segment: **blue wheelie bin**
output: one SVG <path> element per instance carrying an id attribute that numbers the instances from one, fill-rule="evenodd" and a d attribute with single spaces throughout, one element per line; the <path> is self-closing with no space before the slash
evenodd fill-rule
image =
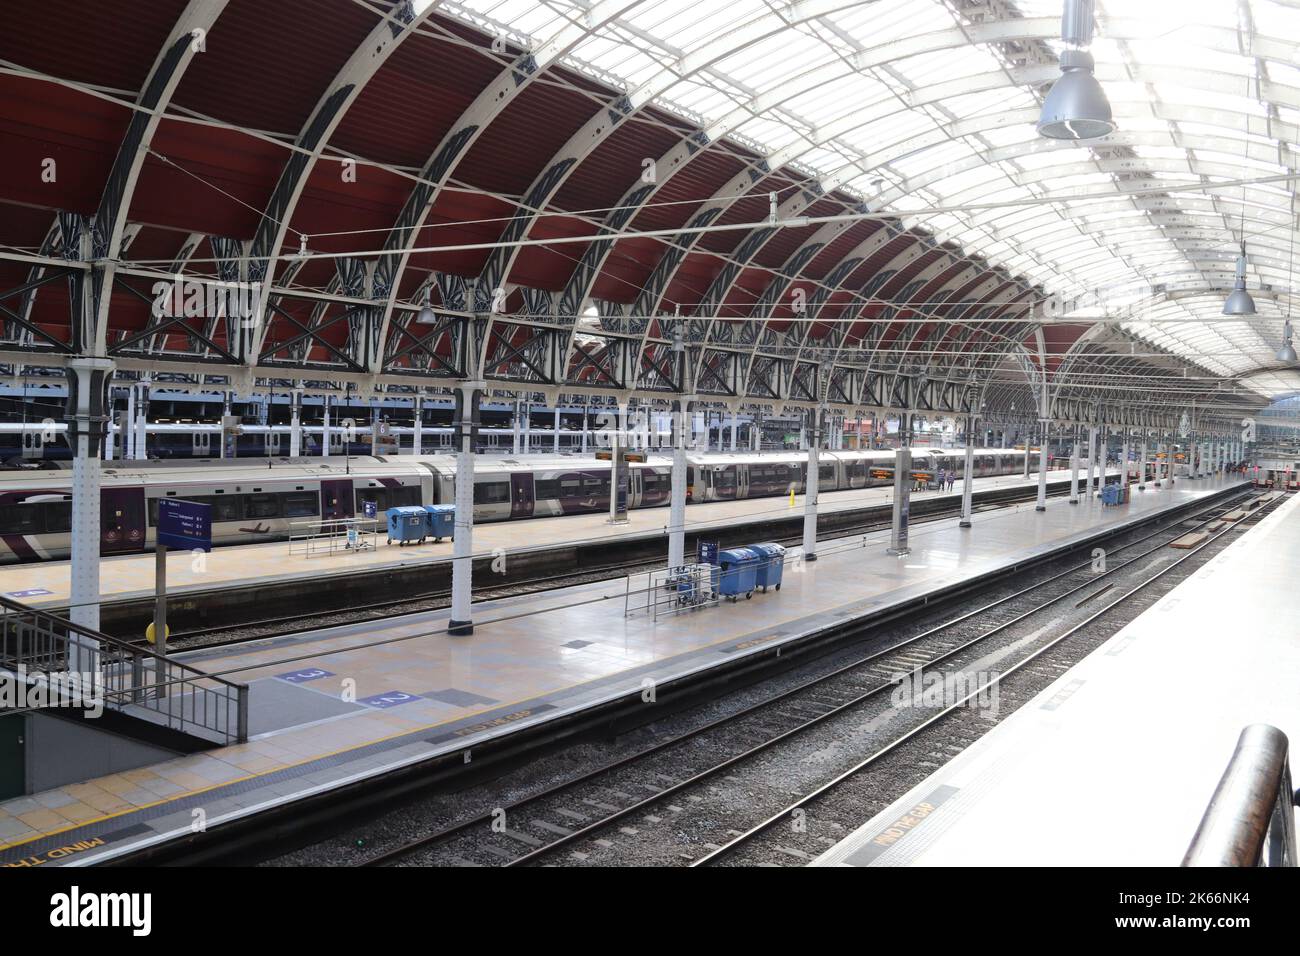
<path id="1" fill-rule="evenodd" d="M 441 542 L 444 537 L 449 538 L 454 538 L 455 514 L 455 506 L 449 504 L 423 505 L 423 510 L 427 513 L 428 533 L 435 538 L 435 542 Z"/>
<path id="2" fill-rule="evenodd" d="M 758 553 L 749 548 L 736 548 L 720 552 L 719 556 L 720 578 L 720 593 L 735 602 L 742 593 L 747 599 L 751 598 L 756 586 L 757 569 L 760 562 Z"/>
<path id="3" fill-rule="evenodd" d="M 400 546 L 412 541 L 422 543 L 428 534 L 427 514 L 422 506 L 398 506 L 387 509 L 386 513 L 388 525 L 388 543 L 398 542 Z"/>
<path id="4" fill-rule="evenodd" d="M 765 592 L 770 588 L 780 589 L 783 575 L 784 559 L 786 549 L 781 545 L 774 543 L 762 543 L 748 546 L 748 549 L 757 553 L 759 557 L 759 562 L 756 573 L 756 586 L 760 588 Z"/>

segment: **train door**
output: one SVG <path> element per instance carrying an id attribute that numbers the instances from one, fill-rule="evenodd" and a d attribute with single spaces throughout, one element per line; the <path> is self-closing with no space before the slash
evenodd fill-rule
<path id="1" fill-rule="evenodd" d="M 206 432 L 196 432 L 191 435 L 192 443 L 191 453 L 193 458 L 211 458 L 211 434 Z"/>
<path id="2" fill-rule="evenodd" d="M 532 473 L 528 472 L 511 473 L 511 518 L 532 517 L 534 510 L 534 481 Z"/>
<path id="3" fill-rule="evenodd" d="M 354 515 L 353 484 L 352 479 L 329 479 L 321 481 L 321 512 L 323 520 L 348 518 Z"/>
<path id="4" fill-rule="evenodd" d="M 108 488 L 101 491 L 101 553 L 106 554 L 142 550 L 145 543 L 145 505 L 143 488 Z"/>

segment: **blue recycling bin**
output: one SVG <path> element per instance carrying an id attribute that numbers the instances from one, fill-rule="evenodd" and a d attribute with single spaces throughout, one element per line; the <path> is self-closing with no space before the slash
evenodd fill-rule
<path id="1" fill-rule="evenodd" d="M 427 513 L 428 533 L 435 538 L 435 542 L 441 542 L 443 538 L 454 538 L 455 506 L 449 504 L 423 505 L 423 510 Z"/>
<path id="2" fill-rule="evenodd" d="M 386 513 L 388 524 L 388 543 L 391 544 L 395 541 L 401 546 L 413 541 L 420 544 L 428 535 L 428 521 L 424 508 L 417 506 L 398 506 L 387 509 Z"/>
<path id="3" fill-rule="evenodd" d="M 760 561 L 758 553 L 750 548 L 736 548 L 720 552 L 719 556 L 720 578 L 720 593 L 734 601 L 742 594 L 747 598 L 751 598 L 756 586 L 757 571 Z"/>
<path id="4" fill-rule="evenodd" d="M 781 545 L 771 542 L 751 545 L 749 549 L 755 551 L 759 557 L 759 562 L 756 573 L 756 585 L 765 592 L 770 588 L 780 589 L 783 575 L 784 560 L 786 549 Z"/>

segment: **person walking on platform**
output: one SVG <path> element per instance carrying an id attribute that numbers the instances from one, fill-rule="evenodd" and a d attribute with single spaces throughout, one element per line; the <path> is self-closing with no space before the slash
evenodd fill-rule
<path id="1" fill-rule="evenodd" d="M 954 489 L 956 474 L 955 470 L 949 470 L 947 474 L 947 491 L 951 493 Z"/>

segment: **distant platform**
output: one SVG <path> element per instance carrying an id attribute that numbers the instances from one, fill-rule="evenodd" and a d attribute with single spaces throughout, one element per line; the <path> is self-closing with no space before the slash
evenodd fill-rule
<path id="1" fill-rule="evenodd" d="M 783 588 L 731 604 L 653 618 L 644 612 L 625 616 L 626 582 L 617 580 L 474 604 L 474 635 L 449 637 L 446 611 L 434 611 L 180 655 L 189 664 L 251 684 L 251 739 L 246 744 L 222 747 L 0 803 L 0 862 L 19 865 L 102 861 L 190 835 L 195 810 L 202 810 L 209 829 L 371 777 L 438 760 L 465 762 L 509 736 L 602 706 L 637 699 L 649 682 L 661 687 L 816 636 L 1096 538 L 1174 509 L 1188 508 L 1243 484 L 1236 478 L 1179 481 L 1174 487 L 1135 492 L 1129 504 L 1105 508 L 1096 497 L 1074 506 L 1057 497 L 1039 514 L 1032 503 L 976 514 L 973 528 L 961 529 L 954 518 L 914 528 L 910 555 L 887 555 L 888 531 L 826 542 L 816 564 L 795 561 L 787 568 Z"/>
<path id="2" fill-rule="evenodd" d="M 186 552 L 168 556 L 168 593 L 174 598 L 188 591 L 246 587 L 280 581 L 309 580 L 381 569 L 451 561 L 451 539 L 435 544 L 430 538 L 424 545 L 388 546 L 382 534 L 375 549 L 311 555 L 291 554 L 288 541 L 214 548 L 200 565 Z M 580 543 L 665 538 L 665 554 L 669 508 L 632 509 L 627 524 L 610 525 L 607 513 L 477 523 L 473 533 L 475 554 L 490 555 L 498 548 L 515 555 L 575 546 Z M 70 593 L 70 562 L 65 560 L 0 566 L 0 594 L 38 608 L 57 608 L 68 601 Z M 690 535 L 776 517 L 802 516 L 805 498 L 797 495 L 793 507 L 785 497 L 764 497 L 738 501 L 692 504 L 687 507 L 687 530 Z M 101 564 L 101 595 L 105 600 L 152 597 L 156 557 L 151 553 L 103 557 Z M 818 504 L 819 516 L 885 505 L 891 500 L 892 487 L 822 492 Z M 973 494 L 1036 485 L 1036 477 L 1005 476 L 975 479 Z M 960 495 L 960 481 L 953 492 L 914 492 L 915 500 Z M 1068 481 L 1069 471 L 1048 472 L 1051 482 Z"/>
<path id="3" fill-rule="evenodd" d="M 1245 726 L 1261 722 L 1281 728 L 1295 748 L 1300 742 L 1300 496 L 1294 496 L 965 751 L 814 861 L 815 866 L 1176 866 L 1181 862 Z M 911 814 L 923 802 L 934 808 L 921 818 Z M 905 817 L 915 821 L 904 828 L 896 826 Z"/>

